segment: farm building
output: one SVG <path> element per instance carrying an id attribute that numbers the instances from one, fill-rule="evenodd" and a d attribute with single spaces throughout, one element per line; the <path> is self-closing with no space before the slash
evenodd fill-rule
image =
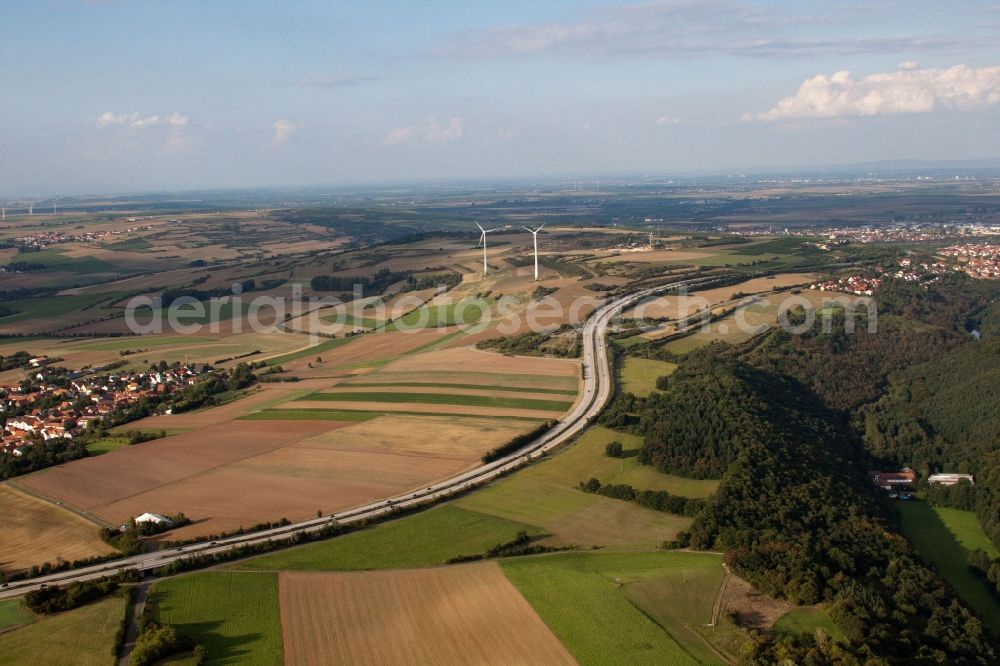
<path id="1" fill-rule="evenodd" d="M 916 483 L 916 474 L 911 468 L 906 468 L 897 472 L 869 471 L 869 476 L 873 484 L 882 489 L 887 490 L 898 488 L 913 487 Z"/>
<path id="2" fill-rule="evenodd" d="M 957 473 L 940 473 L 931 475 L 927 479 L 929 484 L 938 484 L 948 486 L 955 485 L 964 479 L 969 481 L 969 483 L 974 485 L 974 479 L 971 474 Z"/>
<path id="3" fill-rule="evenodd" d="M 152 523 L 158 525 L 172 525 L 173 521 L 169 518 L 160 514 L 150 513 L 146 512 L 135 518 L 135 523 L 139 524 L 146 523 Z"/>

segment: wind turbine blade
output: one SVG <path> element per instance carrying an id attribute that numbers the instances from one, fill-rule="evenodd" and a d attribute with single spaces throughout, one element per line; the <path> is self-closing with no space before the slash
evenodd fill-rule
<path id="1" fill-rule="evenodd" d="M 541 231 L 544 227 L 546 223 L 543 223 L 538 227 L 538 231 Z"/>
<path id="2" fill-rule="evenodd" d="M 525 226 L 526 227 L 522 227 L 522 228 L 531 233 L 535 233 L 535 231 Z"/>
<path id="3" fill-rule="evenodd" d="M 474 220 L 474 222 L 479 229 L 484 233 L 486 233 L 485 229 L 477 222 L 479 221 Z"/>

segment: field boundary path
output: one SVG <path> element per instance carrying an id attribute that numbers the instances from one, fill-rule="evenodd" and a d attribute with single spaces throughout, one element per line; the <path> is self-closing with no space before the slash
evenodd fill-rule
<path id="1" fill-rule="evenodd" d="M 398 515 L 399 509 L 417 509 L 486 484 L 543 457 L 553 450 L 569 442 L 589 426 L 610 398 L 614 385 L 606 344 L 607 327 L 612 318 L 644 299 L 671 289 L 698 286 L 717 280 L 715 276 L 676 281 L 648 288 L 603 304 L 596 309 L 584 324 L 582 334 L 584 389 L 578 402 L 553 428 L 513 453 L 417 491 L 377 501 L 333 514 L 283 526 L 211 541 L 205 541 L 173 549 L 128 557 L 100 564 L 15 582 L 0 590 L 0 599 L 19 596 L 43 586 L 95 579 L 131 570 L 150 571 L 190 557 L 222 554 L 240 547 L 290 540 L 300 533 L 318 532 L 334 525 L 349 525 L 368 522 Z"/>
<path id="2" fill-rule="evenodd" d="M 132 606 L 132 612 L 129 616 L 121 655 L 118 662 L 118 666 L 128 666 L 138 635 L 138 628 L 139 622 L 144 612 L 149 593 L 153 580 L 149 580 L 141 583 L 134 588 L 135 592 L 134 603 Z"/>

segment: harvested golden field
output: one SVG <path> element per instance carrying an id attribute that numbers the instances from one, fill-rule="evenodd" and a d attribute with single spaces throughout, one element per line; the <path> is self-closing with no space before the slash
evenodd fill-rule
<path id="1" fill-rule="evenodd" d="M 436 373 L 449 370 L 458 370 L 507 375 L 545 375 L 576 378 L 580 376 L 579 361 L 564 359 L 509 356 L 479 350 L 469 347 L 446 349 L 407 357 L 384 367 L 384 372 L 415 372 Z"/>
<path id="2" fill-rule="evenodd" d="M 276 449 L 327 429 L 350 425 L 343 422 L 266 422 L 230 421 L 138 445 L 125 447 L 101 456 L 81 459 L 21 478 L 19 484 L 45 497 L 56 499 L 83 511 L 92 512 L 113 523 L 147 511 L 167 514 L 184 511 L 194 518 L 205 514 L 197 507 L 165 506 L 145 506 L 132 501 L 124 513 L 102 510 L 107 506 L 128 498 L 135 498 L 142 493 L 200 475 L 217 467 Z"/>
<path id="3" fill-rule="evenodd" d="M 663 318 L 676 319 L 692 315 L 707 307 L 713 306 L 732 300 L 739 294 L 753 294 L 807 284 L 816 278 L 814 274 L 788 273 L 773 276 L 769 278 L 757 278 L 729 286 L 691 292 L 686 295 L 678 295 L 662 296 L 643 303 L 625 313 L 625 317 L 642 316 L 648 318 Z"/>
<path id="4" fill-rule="evenodd" d="M 68 510 L 32 496 L 5 483 L 0 485 L 0 514 L 3 518 L 3 525 L 0 529 L 0 571 L 7 573 L 47 562 L 54 562 L 59 558 L 70 561 L 110 553 L 115 551 L 98 537 L 98 526 Z"/>
<path id="5" fill-rule="evenodd" d="M 309 664 L 534 664 L 545 665 L 577 663 L 494 562 L 478 564 L 414 570 L 354 573 L 281 573 L 278 580 L 285 663 L 294 666 Z"/>
<path id="6" fill-rule="evenodd" d="M 331 380 L 311 380 L 307 382 L 265 384 L 251 391 L 244 397 L 210 409 L 185 412 L 178 414 L 152 416 L 130 423 L 129 429 L 154 430 L 173 428 L 193 429 L 213 426 L 239 417 L 262 408 L 301 395 L 310 387 L 322 388 L 330 384 Z"/>
<path id="7" fill-rule="evenodd" d="M 486 451 L 531 428 L 532 422 L 483 418 L 392 415 L 360 422 L 347 420 L 237 420 L 194 430 L 67 465 L 24 479 L 35 491 L 61 500 L 115 526 L 145 511 L 168 513 L 184 512 L 195 524 L 173 531 L 169 538 L 185 538 L 220 532 L 284 517 L 298 521 L 315 515 L 317 509 L 327 513 L 423 487 L 473 467 Z"/>
<path id="8" fill-rule="evenodd" d="M 474 370 L 460 370 L 442 371 L 430 373 L 426 371 L 395 371 L 391 365 L 384 369 L 343 379 L 337 386 L 346 388 L 358 384 L 368 385 L 383 384 L 411 385 L 415 383 L 423 383 L 443 385 L 500 386 L 527 390 L 552 390 L 577 392 L 578 380 L 576 376 L 562 375 L 531 375 L 523 374 L 511 375 L 493 372 L 478 372 Z"/>
<path id="9" fill-rule="evenodd" d="M 328 370 L 332 368 L 346 368 L 390 360 L 424 346 L 433 344 L 444 339 L 447 332 L 437 329 L 424 329 L 410 332 L 387 332 L 381 331 L 356 337 L 347 342 L 327 351 L 306 354 L 297 359 L 281 363 L 283 368 L 304 377 L 308 377 L 320 370 Z M 323 360 L 320 364 L 315 361 L 318 356 Z M 315 367 L 311 369 L 307 368 L 311 362 Z"/>
<path id="10" fill-rule="evenodd" d="M 363 391 L 373 393 L 439 394 L 445 391 L 451 396 L 464 395 L 502 398 L 515 397 L 520 399 L 537 400 L 553 400 L 553 394 L 543 392 L 535 393 L 529 388 L 514 392 L 507 390 L 504 386 L 492 389 L 475 387 L 463 388 L 455 386 L 449 386 L 442 388 L 435 386 L 395 386 L 389 385 L 369 386 L 365 385 Z M 348 393 L 359 390 L 350 384 L 339 384 L 321 392 L 325 394 Z M 366 378 L 362 375 L 352 381 L 359 382 Z M 556 398 L 572 401 L 572 396 Z"/>
<path id="11" fill-rule="evenodd" d="M 383 413 L 400 412 L 410 414 L 414 413 L 431 415 L 438 414 L 460 415 L 465 414 L 494 417 L 509 417 L 532 418 L 541 420 L 561 418 L 565 412 L 561 411 L 499 407 L 490 407 L 449 404 L 436 404 L 430 405 L 418 402 L 333 401 L 317 400 L 300 400 L 279 405 L 274 410 L 345 410 Z"/>

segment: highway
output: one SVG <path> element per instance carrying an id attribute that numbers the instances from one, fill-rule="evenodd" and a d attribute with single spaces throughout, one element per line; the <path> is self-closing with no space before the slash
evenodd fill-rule
<path id="1" fill-rule="evenodd" d="M 484 484 L 527 464 L 569 441 L 585 429 L 604 407 L 612 393 L 614 385 L 611 366 L 608 362 L 606 332 L 612 318 L 643 299 L 680 286 L 694 286 L 713 278 L 699 278 L 679 281 L 647 289 L 622 297 L 598 307 L 585 322 L 582 332 L 584 390 L 572 410 L 551 429 L 516 452 L 425 488 L 321 517 L 266 530 L 188 545 L 182 547 L 127 557 L 76 569 L 9 583 L 0 589 L 0 599 L 18 596 L 47 585 L 62 585 L 76 581 L 85 581 L 129 570 L 145 571 L 158 568 L 193 555 L 208 555 L 225 552 L 240 546 L 287 539 L 300 532 L 315 532 L 333 523 L 349 525 L 393 515 L 398 509 L 426 505 Z"/>

